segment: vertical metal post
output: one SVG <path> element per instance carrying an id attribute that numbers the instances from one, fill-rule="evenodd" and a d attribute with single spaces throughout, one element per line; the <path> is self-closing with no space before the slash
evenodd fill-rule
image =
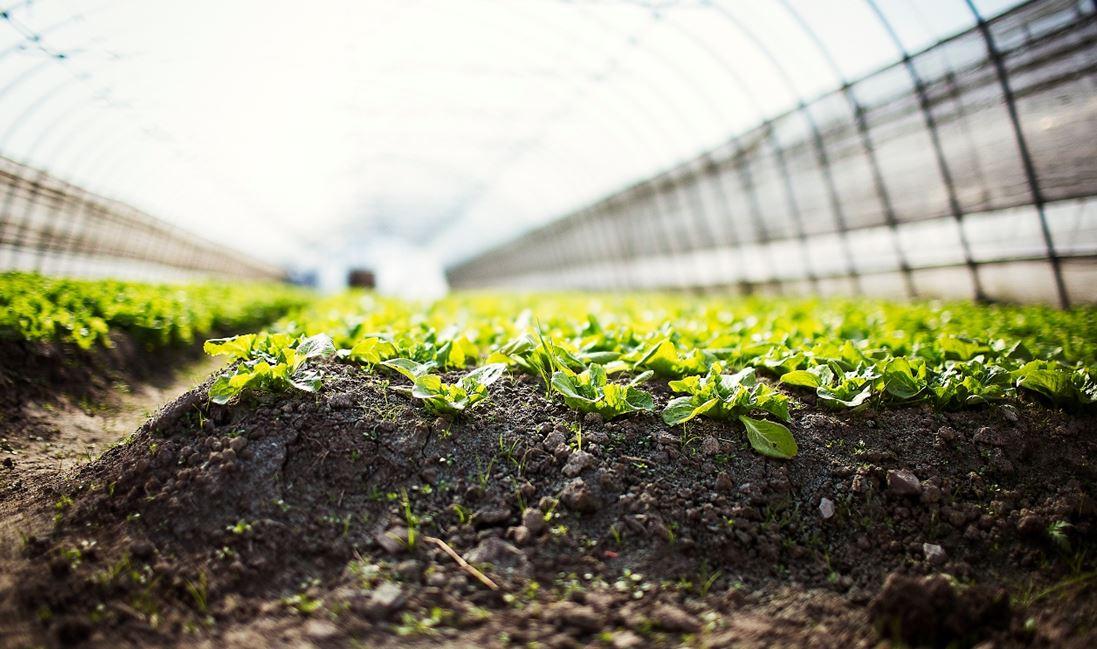
<path id="1" fill-rule="evenodd" d="M 710 154 L 706 154 L 706 168 L 711 180 L 711 185 L 716 194 L 717 203 L 725 208 L 721 221 L 728 223 L 736 219 L 736 215 L 732 212 L 723 181 L 724 174 L 719 165 Z M 746 274 L 741 254 L 736 254 L 736 249 L 742 251 L 742 244 L 735 227 L 728 227 L 731 249 L 730 256 L 733 260 L 734 275 L 737 281 L 736 292 L 741 293 L 746 293 Z"/>
<path id="2" fill-rule="evenodd" d="M 750 162 L 738 139 L 731 140 L 734 151 L 730 162 L 735 166 L 741 188 L 748 201 L 750 220 L 754 230 L 755 238 L 754 244 L 757 248 L 760 256 L 766 259 L 769 267 L 766 274 L 766 281 L 775 281 L 777 276 L 777 266 L 769 245 L 770 237 L 767 229 L 750 168 Z M 756 287 L 744 274 L 744 287 L 748 293 L 752 293 Z"/>
<path id="3" fill-rule="evenodd" d="M 966 266 L 973 284 L 976 300 L 986 300 L 979 274 L 963 224 L 964 215 L 959 203 L 951 171 L 944 152 L 938 129 L 927 94 L 925 84 L 917 70 L 909 53 L 891 24 L 874 0 L 866 0 L 901 55 L 903 65 L 911 79 L 918 99 L 925 126 L 931 138 L 936 164 L 946 190 L 949 208 L 955 222 Z"/>
<path id="4" fill-rule="evenodd" d="M 1042 237 L 1049 263 L 1052 269 L 1060 306 L 1065 309 L 1072 304 L 1063 278 L 1060 258 L 1054 244 L 1047 218 L 1044 196 L 1021 123 L 1008 73 L 1003 58 L 988 24 L 972 1 L 965 0 L 970 11 L 982 36 L 990 59 L 993 65 L 1008 113 L 1014 137 L 1034 206 L 1037 212 Z"/>

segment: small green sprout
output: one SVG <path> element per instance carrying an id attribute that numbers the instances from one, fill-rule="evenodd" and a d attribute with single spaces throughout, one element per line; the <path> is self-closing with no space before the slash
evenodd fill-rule
<path id="1" fill-rule="evenodd" d="M 440 376 L 429 373 L 433 363 L 423 364 L 402 357 L 385 361 L 381 365 L 396 370 L 414 382 L 411 388 L 397 388 L 410 392 L 411 396 L 423 401 L 428 410 L 436 414 L 460 414 L 489 397 L 488 387 L 499 379 L 504 373 L 506 365 L 502 363 L 493 363 L 476 368 L 460 378 L 457 383 L 445 383 Z"/>

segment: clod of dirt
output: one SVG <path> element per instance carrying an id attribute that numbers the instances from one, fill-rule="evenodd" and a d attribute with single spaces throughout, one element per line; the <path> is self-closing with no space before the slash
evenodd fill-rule
<path id="1" fill-rule="evenodd" d="M 577 604 L 572 602 L 559 602 L 549 608 L 548 614 L 565 624 L 587 632 L 594 632 L 604 627 L 604 618 L 591 607 Z"/>
<path id="2" fill-rule="evenodd" d="M 598 510 L 599 503 L 582 478 L 576 478 L 566 484 L 560 494 L 560 499 L 567 507 L 578 512 L 585 513 L 592 513 Z"/>
<path id="3" fill-rule="evenodd" d="M 378 546 L 386 552 L 393 555 L 399 554 L 407 549 L 409 531 L 404 527 L 393 527 L 375 536 L 375 540 Z"/>
<path id="4" fill-rule="evenodd" d="M 665 604 L 655 608 L 652 612 L 651 617 L 653 623 L 660 628 L 670 631 L 686 633 L 692 633 L 697 631 L 700 627 L 700 622 L 696 617 L 676 607 Z"/>
<path id="5" fill-rule="evenodd" d="M 407 599 L 406 595 L 398 584 L 391 582 L 385 582 L 378 586 L 371 595 L 366 605 L 367 615 L 374 619 L 381 619 L 402 607 Z"/>
<path id="6" fill-rule="evenodd" d="M 995 632 L 1008 629 L 1011 615 L 1008 597 L 1004 590 L 978 586 L 956 588 L 948 577 L 938 574 L 918 578 L 892 573 L 887 577 L 881 590 L 870 604 L 870 613 L 874 623 L 883 635 L 917 646 L 927 645 L 943 647 L 953 644 L 967 646 L 987 638 Z"/>
<path id="7" fill-rule="evenodd" d="M 513 545 L 497 537 L 488 537 L 467 554 L 466 560 L 474 564 L 490 564 L 493 568 L 517 571 L 524 571 L 528 563 L 525 554 Z"/>
<path id="8" fill-rule="evenodd" d="M 522 525 L 533 535 L 538 535 L 544 530 L 546 526 L 544 514 L 541 510 L 535 507 L 530 507 L 525 510 L 522 519 Z"/>
<path id="9" fill-rule="evenodd" d="M 561 471 L 565 476 L 573 478 L 579 476 L 582 472 L 596 464 L 596 461 L 593 455 L 584 451 L 578 451 L 571 454 Z"/>
<path id="10" fill-rule="evenodd" d="M 893 493 L 900 496 L 916 496 L 920 494 L 922 490 L 922 486 L 920 480 L 911 472 L 907 470 L 889 470 L 887 473 L 887 481 L 888 489 Z"/>

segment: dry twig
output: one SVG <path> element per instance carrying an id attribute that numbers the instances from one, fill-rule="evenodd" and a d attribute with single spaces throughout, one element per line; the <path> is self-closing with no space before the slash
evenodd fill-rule
<path id="1" fill-rule="evenodd" d="M 499 590 L 499 586 L 482 572 L 470 564 L 446 543 L 442 540 L 438 538 L 429 536 L 423 536 L 424 540 L 435 544 L 453 559 L 461 569 L 471 575 L 491 590 Z"/>

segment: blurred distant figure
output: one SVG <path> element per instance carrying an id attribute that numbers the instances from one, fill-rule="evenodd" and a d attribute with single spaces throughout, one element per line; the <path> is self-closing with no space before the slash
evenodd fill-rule
<path id="1" fill-rule="evenodd" d="M 381 293 L 408 299 L 435 299 L 443 296 L 449 291 L 441 260 L 429 250 L 395 238 L 375 238 L 368 245 L 356 248 L 344 256 L 337 256 L 327 260 L 318 273 L 320 289 L 331 293 L 349 286 L 376 290 Z"/>
<path id="2" fill-rule="evenodd" d="M 349 287 L 372 289 L 376 287 L 376 277 L 374 272 L 368 269 L 352 268 L 348 273 L 348 277 L 347 282 Z"/>

